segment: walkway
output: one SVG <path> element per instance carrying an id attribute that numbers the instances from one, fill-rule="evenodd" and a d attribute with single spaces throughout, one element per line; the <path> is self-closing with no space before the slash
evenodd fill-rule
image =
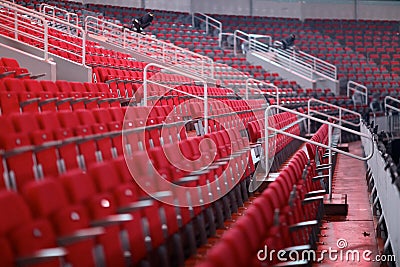
<path id="1" fill-rule="evenodd" d="M 348 216 L 334 216 L 326 217 L 320 239 L 322 243 L 318 247 L 319 254 L 324 250 L 338 250 L 338 252 L 331 255 L 338 255 L 338 260 L 334 260 L 334 257 L 324 256 L 324 260 L 320 263 L 314 264 L 314 266 L 379 266 L 380 264 L 371 260 L 375 260 L 375 256 L 379 254 L 374 229 L 374 223 L 371 208 L 369 201 L 369 194 L 367 190 L 367 185 L 365 177 L 366 173 L 364 162 L 339 154 L 337 160 L 337 164 L 333 179 L 333 193 L 340 194 L 347 194 L 348 212 Z M 362 156 L 361 141 L 349 143 L 349 152 L 355 154 Z M 356 250 L 360 257 L 360 261 L 352 261 L 352 254 Z M 363 260 L 363 252 L 368 254 L 368 250 L 372 252 L 364 258 L 371 258 L 370 262 Z M 346 246 L 340 250 L 338 246 Z M 346 261 L 347 257 L 351 261 Z M 343 256 L 341 261 L 341 254 Z"/>

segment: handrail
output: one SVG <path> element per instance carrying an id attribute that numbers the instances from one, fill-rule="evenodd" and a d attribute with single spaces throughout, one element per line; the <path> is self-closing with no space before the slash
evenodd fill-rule
<path id="1" fill-rule="evenodd" d="M 206 134 L 208 131 L 208 92 L 207 87 L 208 89 L 207 81 L 197 76 L 185 73 L 178 70 L 155 63 L 149 63 L 144 67 L 143 74 L 143 105 L 147 107 L 147 96 L 148 92 L 147 87 L 149 83 L 160 85 L 159 83 L 155 82 L 148 78 L 148 69 L 151 67 L 155 67 L 169 71 L 195 80 L 203 84 L 204 92 L 204 97 L 197 96 L 177 89 L 162 85 L 163 86 L 172 90 L 177 91 L 204 101 L 204 130 Z"/>
<path id="2" fill-rule="evenodd" d="M 208 57 L 160 40 L 152 36 L 137 33 L 114 23 L 91 16 L 87 16 L 85 19 L 85 29 L 88 34 L 104 37 L 105 41 L 121 48 L 129 50 L 146 55 L 146 56 L 155 58 L 169 64 L 178 65 L 182 68 L 188 69 L 192 72 L 204 78 L 214 78 L 214 61 Z"/>
<path id="3" fill-rule="evenodd" d="M 361 114 L 352 110 L 335 105 L 324 101 L 313 98 L 308 99 L 308 116 L 311 116 L 311 112 L 312 113 L 320 115 L 337 120 L 338 120 L 340 126 L 341 124 L 342 126 L 342 122 L 355 127 L 359 127 L 361 124 L 362 118 Z M 315 110 L 310 109 L 312 108 L 311 103 L 314 102 L 322 104 L 326 106 L 332 107 L 338 110 L 339 110 L 339 117 L 337 117 L 325 114 L 326 113 L 319 112 Z M 350 121 L 344 120 L 343 121 L 342 116 L 344 112 L 350 113 L 357 116 L 359 118 L 359 122 L 358 123 L 354 123 Z M 308 120 L 308 133 L 310 136 L 311 132 L 311 122 L 309 118 Z"/>
<path id="4" fill-rule="evenodd" d="M 256 51 L 267 52 L 272 43 L 272 37 L 268 35 L 252 34 L 247 33 L 240 30 L 235 30 L 233 34 L 234 42 L 234 55 L 237 55 L 237 40 L 240 40 L 249 44 L 249 50 L 252 51 Z M 265 38 L 269 41 L 268 42 L 267 44 L 261 42 L 256 39 L 258 38 Z"/>
<path id="5" fill-rule="evenodd" d="M 379 221 L 376 227 L 380 227 L 384 222 L 385 227 L 387 230 L 387 238 L 385 241 L 383 254 L 387 248 L 391 247 L 393 259 L 397 263 L 392 265 L 399 266 L 400 252 L 400 228 L 397 226 L 400 219 L 400 213 L 397 211 L 400 204 L 399 191 L 398 180 L 394 180 L 388 165 L 387 159 L 383 157 L 382 153 L 375 153 L 372 159 L 367 162 L 370 177 L 369 182 L 372 188 L 371 201 L 375 207 L 379 202 L 380 210 L 378 215 L 373 206 L 374 215 L 379 216 Z M 374 135 L 367 126 L 363 122 L 361 129 L 363 132 L 372 136 Z M 378 151 L 378 142 L 374 142 L 374 147 L 375 151 Z M 366 154 L 368 147 L 363 144 Z"/>
<path id="6" fill-rule="evenodd" d="M 329 62 L 322 60 L 314 56 L 299 50 L 295 49 L 288 49 L 284 50 L 278 47 L 272 46 L 274 45 L 269 45 L 269 49 L 265 52 L 263 47 L 257 48 L 259 44 L 253 41 L 252 46 L 255 47 L 251 51 L 261 52 L 260 56 L 273 63 L 285 68 L 293 71 L 306 78 L 311 81 L 315 80 L 314 73 L 318 74 L 319 76 L 323 77 L 332 81 L 337 81 L 337 67 Z M 274 44 L 279 43 L 278 41 L 275 41 Z"/>
<path id="7" fill-rule="evenodd" d="M 70 12 L 64 9 L 44 3 L 42 3 L 39 8 L 39 12 L 51 16 L 55 18 L 56 17 L 56 12 L 60 12 L 63 16 L 64 19 L 65 17 L 65 21 L 69 23 L 74 24 L 77 26 L 79 26 L 79 18 L 77 14 L 72 12 Z M 71 21 L 73 22 L 75 23 L 71 23 Z"/>
<path id="8" fill-rule="evenodd" d="M 348 81 L 347 86 L 347 97 L 350 97 L 350 92 L 354 93 L 352 94 L 358 93 L 364 96 L 365 98 L 365 104 L 368 105 L 368 89 L 366 86 L 356 82 L 352 81 Z"/>
<path id="9" fill-rule="evenodd" d="M 393 116 L 391 112 L 390 113 L 387 111 L 391 110 L 395 111 L 399 113 L 400 113 L 400 100 L 392 97 L 390 96 L 386 96 L 384 100 L 385 114 L 386 114 L 387 122 L 387 126 L 390 132 L 394 132 L 394 123 Z M 399 104 L 399 107 L 396 107 L 388 103 L 388 99 L 389 100 L 398 104 Z"/>
<path id="10" fill-rule="evenodd" d="M 209 32 L 209 27 L 212 27 L 218 30 L 219 31 L 218 34 L 222 33 L 222 22 L 212 17 L 200 12 L 195 12 L 197 13 L 192 13 L 192 26 L 195 27 L 195 19 L 205 22 L 206 26 L 206 34 L 210 33 Z"/>
<path id="11" fill-rule="evenodd" d="M 387 103 L 388 100 L 390 100 L 399 104 L 400 107 L 400 100 L 392 97 L 390 96 L 386 96 L 384 100 L 385 110 L 385 114 L 386 112 L 386 110 L 389 109 L 396 110 L 394 111 L 400 112 L 400 108 L 396 107 L 393 106 Z"/>
<path id="12" fill-rule="evenodd" d="M 56 17 L 53 17 L 8 1 L 0 0 L 0 6 L 7 8 L 8 11 L 0 13 L 0 15 L 9 20 L 13 21 L 13 26 L 9 26 L 1 23 L 0 27 L 14 33 L 14 36 L 9 38 L 18 39 L 19 35 L 35 40 L 40 46 L 37 48 L 43 50 L 43 57 L 46 61 L 49 57 L 49 48 L 57 48 L 58 50 L 65 51 L 77 57 L 77 58 L 82 60 L 76 63 L 81 65 L 85 65 L 86 43 L 86 35 L 83 29 L 80 27 L 67 22 Z M 57 38 L 58 42 L 63 42 L 75 48 L 75 51 L 68 50 L 68 51 L 59 46 L 53 44 L 49 42 L 49 38 L 56 39 L 56 37 L 49 34 L 49 29 L 53 29 L 52 25 L 57 24 L 73 30 L 69 33 L 71 37 L 75 38 L 76 42 L 72 42 L 65 39 Z M 18 28 L 30 29 L 30 31 L 23 31 Z M 9 14 L 13 16 L 8 16 Z"/>
<path id="13" fill-rule="evenodd" d="M 276 104 L 279 105 L 279 101 L 280 89 L 275 85 L 274 84 L 259 80 L 252 78 L 248 78 L 246 81 L 246 88 L 245 99 L 248 100 L 249 95 L 249 91 L 250 83 L 254 84 L 255 83 L 259 85 L 260 84 L 268 86 L 273 88 L 276 90 L 276 94 L 272 94 L 268 92 L 262 90 L 258 88 L 256 88 L 256 90 L 263 94 L 267 94 L 268 95 L 276 98 Z"/>
<path id="14" fill-rule="evenodd" d="M 333 123 L 313 117 L 285 107 L 276 105 L 270 105 L 265 110 L 265 136 L 268 136 L 268 131 L 271 131 L 291 137 L 295 139 L 321 147 L 329 150 L 329 160 L 328 164 L 332 167 L 332 152 L 338 153 L 360 160 L 364 161 L 368 160 L 373 156 L 374 150 L 374 145 L 372 137 L 366 134 Z M 324 124 L 328 124 L 328 145 L 321 143 L 293 134 L 286 132 L 283 130 L 279 129 L 269 126 L 268 121 L 269 117 L 271 113 L 271 109 L 275 109 L 291 113 L 296 115 L 299 117 L 305 118 Z M 364 157 L 359 156 L 336 148 L 332 146 L 332 131 L 334 128 L 348 132 L 365 138 L 371 141 L 371 149 L 370 154 Z M 329 168 L 329 199 L 333 198 L 332 197 L 332 168 Z M 267 142 L 269 138 L 266 138 L 265 143 L 265 166 L 269 166 L 268 160 L 268 156 L 269 151 Z M 265 177 L 267 177 L 269 169 L 267 167 L 266 170 Z"/>

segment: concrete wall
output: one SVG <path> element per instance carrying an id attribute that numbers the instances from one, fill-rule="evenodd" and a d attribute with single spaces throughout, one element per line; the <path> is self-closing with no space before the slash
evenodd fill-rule
<path id="1" fill-rule="evenodd" d="M 90 67 L 83 66 L 76 63 L 60 57 L 49 54 L 49 61 L 54 61 L 56 64 L 56 78 L 59 80 L 64 80 L 86 82 L 91 81 L 92 71 Z M 22 51 L 29 54 L 33 55 L 39 58 L 44 59 L 44 54 L 43 50 L 37 48 L 20 42 L 16 40 L 0 35 L 0 42 L 6 45 Z"/>
<path id="2" fill-rule="evenodd" d="M 16 59 L 21 67 L 26 68 L 34 75 L 39 74 L 45 73 L 46 75 L 38 79 L 47 80 L 51 80 L 55 81 L 57 79 L 56 74 L 56 62 L 46 61 L 40 57 L 35 56 L 17 49 L 13 47 L 0 43 L 0 53 L 1 57 L 8 57 Z"/>

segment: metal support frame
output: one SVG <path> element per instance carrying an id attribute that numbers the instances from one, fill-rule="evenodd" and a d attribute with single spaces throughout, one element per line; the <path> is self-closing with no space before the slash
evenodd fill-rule
<path id="1" fill-rule="evenodd" d="M 73 37 L 81 40 L 80 46 L 73 42 L 70 42 L 65 39 L 57 38 L 53 36 L 51 37 L 60 42 L 66 43 L 77 48 L 77 52 L 67 50 L 57 46 L 57 48 L 65 52 L 67 52 L 81 58 L 82 62 L 76 64 L 85 65 L 86 43 L 86 35 L 84 30 L 80 27 L 53 16 L 36 11 L 5 0 L 0 0 L 0 6 L 5 8 L 14 14 L 14 26 L 12 27 L 5 25 L 0 25 L 0 29 L 3 29 L 15 32 L 14 39 L 18 39 L 18 36 L 23 36 L 31 38 L 39 43 L 43 43 L 43 48 L 37 48 L 43 50 L 43 59 L 49 59 L 49 48 L 54 47 L 49 41 L 49 29 L 51 29 L 54 24 L 60 25 L 70 30 L 69 34 Z M 30 28 L 33 32 L 40 33 L 39 37 L 33 34 L 18 30 L 19 26 L 22 26 L 26 28 Z M 23 17 L 28 18 L 32 21 L 28 22 L 18 19 Z M 3 12 L 0 16 L 9 19 Z"/>
<path id="2" fill-rule="evenodd" d="M 371 196 L 374 203 L 379 204 L 381 216 L 379 220 L 380 224 L 385 223 L 387 230 L 387 238 L 385 242 L 385 248 L 390 245 L 396 261 L 394 266 L 400 266 L 400 229 L 397 224 L 400 220 L 400 213 L 397 211 L 400 204 L 400 196 L 398 188 L 393 183 L 390 170 L 385 167 L 387 163 L 381 153 L 374 153 L 372 158 L 367 161 L 368 167 L 370 170 L 370 180 L 369 184 L 373 185 Z M 361 132 L 362 132 L 372 137 L 372 133 L 365 124 L 361 124 Z M 363 145 L 364 153 L 371 153 L 369 146 L 365 144 L 365 140 L 361 140 Z M 378 146 L 377 142 L 374 142 L 372 150 L 378 151 Z"/>
<path id="3" fill-rule="evenodd" d="M 85 29 L 86 33 L 104 38 L 105 38 L 105 41 L 118 47 L 148 56 L 150 52 L 153 58 L 163 62 L 164 63 L 178 66 L 204 78 L 214 78 L 214 62 L 211 58 L 163 41 L 149 35 L 145 35 L 137 33 L 114 23 L 91 16 L 87 16 L 85 19 Z"/>
<path id="4" fill-rule="evenodd" d="M 59 8 L 55 6 L 50 5 L 45 3 L 42 3 L 39 8 L 39 11 L 44 14 L 51 16 L 54 18 L 58 17 L 56 16 L 56 12 L 60 12 L 66 20 L 65 21 L 74 25 L 79 26 L 79 18 L 77 14 L 72 12 L 70 12 L 64 9 Z"/>
<path id="5" fill-rule="evenodd" d="M 348 81 L 347 84 L 347 97 L 351 98 L 350 97 L 352 92 L 352 96 L 353 95 L 356 93 L 358 93 L 364 96 L 365 98 L 365 104 L 368 105 L 368 89 L 366 86 L 356 82 L 352 81 Z"/>
<path id="6" fill-rule="evenodd" d="M 392 97 L 390 96 L 386 96 L 384 100 L 384 104 L 385 112 L 387 120 L 387 125 L 390 132 L 393 132 L 394 129 L 393 124 L 393 117 L 392 112 L 388 112 L 391 111 L 395 111 L 399 113 L 400 116 L 400 108 L 399 108 L 392 105 L 388 103 L 388 99 L 389 100 L 398 104 L 399 104 L 399 107 L 400 107 L 400 100 Z"/>
<path id="7" fill-rule="evenodd" d="M 336 152 L 359 160 L 365 161 L 369 159 L 373 156 L 374 150 L 373 138 L 369 135 L 339 125 L 304 114 L 281 106 L 276 105 L 272 105 L 267 107 L 265 111 L 265 137 L 269 136 L 269 131 L 272 131 L 276 133 L 285 135 L 304 142 L 328 149 L 329 169 L 329 199 L 332 199 L 332 177 L 333 173 L 332 166 L 332 152 Z M 328 125 L 328 145 L 321 143 L 293 134 L 286 132 L 283 130 L 279 129 L 269 126 L 268 121 L 269 117 L 271 113 L 271 109 L 279 110 L 291 113 L 296 115 L 299 117 L 304 118 Z M 370 144 L 371 150 L 367 156 L 363 157 L 347 152 L 341 150 L 332 146 L 333 137 L 332 132 L 333 129 L 337 129 L 345 131 L 365 138 L 370 140 Z M 268 143 L 269 138 L 266 138 L 265 142 L 265 166 L 269 166 L 268 161 L 269 154 Z M 268 173 L 267 167 L 265 176 L 267 177 Z"/>
<path id="8" fill-rule="evenodd" d="M 279 99 L 280 91 L 279 87 L 275 86 L 274 84 L 259 80 L 252 78 L 248 78 L 246 81 L 246 86 L 245 99 L 248 100 L 249 98 L 249 88 L 251 84 L 261 85 L 265 85 L 272 88 L 276 90 L 276 93 L 274 94 L 269 93 L 261 90 L 262 89 L 256 88 L 257 92 L 258 91 L 262 94 L 266 94 L 272 97 L 275 97 L 276 99 L 277 105 L 279 105 Z"/>
<path id="9" fill-rule="evenodd" d="M 339 125 L 342 125 L 343 122 L 347 124 L 355 127 L 359 127 L 361 124 L 362 118 L 361 114 L 352 110 L 345 108 L 320 100 L 314 98 L 310 98 L 308 101 L 308 111 L 307 115 L 311 117 L 312 114 L 317 114 L 325 117 L 329 119 L 333 119 L 338 121 Z M 313 110 L 311 104 L 313 102 L 321 104 L 337 109 L 339 113 L 339 117 L 337 117 L 320 112 L 316 110 Z M 344 120 L 342 117 L 344 112 L 350 113 L 357 116 L 358 118 L 358 123 L 354 123 L 350 121 Z M 311 121 L 312 120 L 308 119 L 308 125 L 307 123 L 308 131 L 308 135 L 312 134 L 311 133 Z"/>
<path id="10" fill-rule="evenodd" d="M 234 55 L 237 55 L 237 40 L 240 40 L 244 42 L 248 42 L 249 44 L 249 50 L 251 51 L 255 51 L 268 52 L 270 47 L 271 47 L 272 41 L 272 37 L 268 35 L 254 34 L 250 34 L 239 30 L 235 30 L 233 34 L 234 42 Z M 265 38 L 268 40 L 268 43 L 266 44 L 256 39 Z"/>
<path id="11" fill-rule="evenodd" d="M 147 94 L 148 94 L 147 89 L 148 83 L 159 85 L 174 91 L 182 93 L 197 99 L 204 100 L 204 123 L 205 133 L 209 132 L 208 131 L 208 88 L 207 81 L 197 76 L 191 75 L 180 71 L 174 68 L 168 67 L 155 63 L 150 63 L 145 66 L 143 73 L 143 105 L 147 107 L 148 98 Z M 188 93 L 172 87 L 166 86 L 162 84 L 156 82 L 148 78 L 148 69 L 151 67 L 155 67 L 169 71 L 192 79 L 203 84 L 204 92 L 204 96 L 202 97 Z"/>
<path id="12" fill-rule="evenodd" d="M 219 32 L 218 34 L 222 33 L 222 22 L 212 17 L 200 12 L 196 12 L 198 13 L 192 13 L 192 26 L 195 27 L 195 19 L 205 22 L 206 26 L 206 34 L 210 33 L 209 32 L 209 28 L 211 27 L 218 30 Z"/>

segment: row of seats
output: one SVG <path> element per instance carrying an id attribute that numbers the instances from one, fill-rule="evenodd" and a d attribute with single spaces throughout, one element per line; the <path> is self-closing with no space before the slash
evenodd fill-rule
<path id="1" fill-rule="evenodd" d="M 216 145 L 207 148 L 199 137 L 194 139 L 178 141 L 178 146 L 189 160 L 194 161 L 204 153 L 212 157 L 210 163 L 203 173 L 195 172 L 196 176 L 186 176 L 187 167 L 171 163 L 160 157 L 176 155 L 177 147 L 172 144 L 163 147 L 164 150 L 150 149 L 148 155 L 143 151 L 135 151 L 126 158 L 129 167 L 134 164 L 133 176 L 145 178 L 150 186 L 145 188 L 162 198 L 169 198 L 171 194 L 164 190 L 163 184 L 159 181 L 159 177 L 181 184 L 195 183 L 199 185 L 208 184 L 198 196 L 184 194 L 175 200 L 185 201 L 184 206 L 199 197 L 200 204 L 214 194 L 215 199 L 226 194 L 236 183 L 243 181 L 232 194 L 226 195 L 225 201 L 218 202 L 223 209 L 214 202 L 206 213 L 209 206 L 182 208 L 178 209 L 172 206 L 156 201 L 138 202 L 143 197 L 148 198 L 146 193 L 132 183 L 132 177 L 122 156 L 111 160 L 94 163 L 85 170 L 71 169 L 59 175 L 45 176 L 38 180 L 31 180 L 20 186 L 20 195 L 9 191 L 0 192 L 1 214 L 9 214 L 2 224 L 1 239 L 8 249 L 2 251 L 4 261 L 12 266 L 15 259 L 13 252 L 19 256 L 25 256 L 35 252 L 39 249 L 56 246 L 56 240 L 65 247 L 65 261 L 72 264 L 85 262 L 89 267 L 104 260 L 108 266 L 122 266 L 127 262 L 134 264 L 148 256 L 145 260 L 156 261 L 153 266 L 168 266 L 170 262 L 182 261 L 188 247 L 193 251 L 193 239 L 203 244 L 207 236 L 214 233 L 217 221 L 220 228 L 224 220 L 245 196 L 243 179 L 250 174 L 249 150 L 244 146 L 242 137 L 232 130 L 218 132 L 202 137 L 211 141 Z M 101 250 L 94 253 L 94 257 L 80 258 L 82 251 L 86 251 L 87 255 L 96 247 Z M 32 231 L 34 235 L 32 240 L 21 234 L 21 227 L 25 229 L 23 233 Z M 150 155 L 155 170 L 147 168 Z M 30 213 L 21 199 L 21 194 L 30 207 Z M 32 242 L 33 246 L 22 246 L 22 242 Z M 23 215 L 18 216 L 13 210 L 24 211 Z M 54 260 L 50 266 L 57 266 L 58 262 Z M 218 176 L 220 183 L 213 183 Z M 197 149 L 197 153 L 189 148 Z"/>
<path id="2" fill-rule="evenodd" d="M 106 83 L 91 83 L 71 82 L 59 80 L 55 82 L 47 80 L 38 81 L 30 79 L 5 78 L 0 81 L 0 102 L 1 114 L 7 114 L 23 112 L 55 111 L 58 110 L 75 110 L 85 108 L 92 108 L 116 106 L 121 106 L 121 104 L 130 102 L 130 98 L 118 98 L 118 91 L 111 92 Z"/>
<path id="3" fill-rule="evenodd" d="M 117 157 L 123 155 L 124 151 L 122 140 L 124 135 L 127 140 L 124 148 L 133 151 L 172 143 L 182 139 L 186 139 L 186 131 L 183 123 L 179 123 L 179 117 L 167 116 L 171 111 L 169 107 L 158 107 L 151 110 L 141 107 L 130 107 L 124 122 L 124 118 L 127 108 L 113 107 L 115 108 L 102 108 L 91 110 L 86 110 L 33 113 L 17 113 L 0 117 L 3 130 L 0 139 L 1 148 L 6 151 L 3 156 L 7 167 L 6 172 L 6 186 L 13 188 L 19 188 L 27 180 L 38 179 L 44 176 L 62 173 L 67 170 L 79 167 L 83 169 L 87 168 L 91 163 Z M 24 168 L 19 168 L 24 161 Z M 144 128 L 147 124 L 153 126 Z M 166 130 L 162 130 L 165 125 Z M 122 132 L 123 127 L 126 132 Z"/>
<path id="4" fill-rule="evenodd" d="M 301 148 L 295 154 L 287 165 L 273 182 L 269 183 L 267 189 L 262 192 L 260 196 L 256 198 L 241 217 L 231 225 L 229 229 L 222 235 L 208 251 L 204 261 L 197 265 L 202 267 L 223 266 L 270 266 L 280 263 L 277 256 L 264 255 L 266 245 L 268 253 L 273 250 L 277 251 L 287 249 L 287 254 L 291 251 L 298 251 L 316 249 L 317 236 L 322 216 L 322 196 L 314 197 L 326 192 L 321 186 L 320 181 L 315 179 L 318 168 L 312 154 L 308 154 Z M 315 135 L 315 139 L 324 139 L 327 134 L 326 128 L 322 127 Z M 307 264 L 307 258 L 305 261 L 292 263 L 302 265 Z M 309 151 L 316 149 L 312 144 Z"/>

